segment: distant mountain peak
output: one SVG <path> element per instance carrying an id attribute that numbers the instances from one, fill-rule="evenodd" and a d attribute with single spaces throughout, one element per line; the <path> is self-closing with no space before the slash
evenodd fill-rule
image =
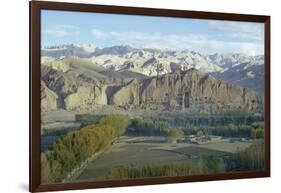
<path id="1" fill-rule="evenodd" d="M 41 63 L 49 62 L 70 56 L 72 57 L 87 58 L 92 61 L 93 64 L 109 70 L 120 71 L 130 71 L 134 73 L 140 73 L 146 76 L 152 76 L 161 75 L 180 70 L 181 71 L 186 71 L 193 68 L 205 73 L 210 74 L 215 77 L 220 78 L 226 81 L 248 87 L 260 92 L 263 92 L 263 83 L 259 84 L 255 82 L 263 78 L 264 72 L 263 66 L 264 62 L 264 55 L 252 56 L 242 53 L 225 53 L 205 54 L 191 50 L 175 50 L 165 49 L 145 48 L 135 47 L 128 45 L 118 45 L 107 47 L 97 47 L 91 44 L 64 44 L 66 45 L 48 46 L 41 47 Z"/>

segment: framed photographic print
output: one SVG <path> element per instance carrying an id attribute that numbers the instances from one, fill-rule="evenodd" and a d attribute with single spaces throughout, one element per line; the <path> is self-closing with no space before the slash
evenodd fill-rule
<path id="1" fill-rule="evenodd" d="M 187 182 L 264 177 L 270 177 L 270 16 L 206 12 L 81 4 L 32 1 L 30 5 L 30 192 L 110 187 Z"/>

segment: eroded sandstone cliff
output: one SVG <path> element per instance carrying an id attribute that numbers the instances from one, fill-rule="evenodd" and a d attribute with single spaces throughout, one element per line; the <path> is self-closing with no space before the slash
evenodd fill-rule
<path id="1" fill-rule="evenodd" d="M 57 109 L 57 101 L 58 97 L 55 92 L 54 92 L 47 87 L 43 81 L 41 81 L 41 107 L 43 111 L 48 111 Z"/>
<path id="2" fill-rule="evenodd" d="M 116 83 L 103 81 L 95 76 L 97 72 L 90 74 L 81 73 L 71 67 L 67 72 L 47 67 L 42 68 L 42 106 L 45 110 L 62 109 L 78 111 L 92 111 L 105 105 L 110 105 L 127 109 L 137 109 L 163 111 L 161 110 L 174 111 L 180 111 L 196 113 L 215 113 L 233 111 L 242 111 L 263 112 L 263 97 L 258 93 L 240 86 L 224 82 L 209 75 L 200 73 L 198 70 L 192 69 L 185 71 L 177 71 L 159 76 L 140 79 L 133 79 Z"/>
<path id="3" fill-rule="evenodd" d="M 210 112 L 215 113 L 215 112 L 238 111 L 255 111 L 259 112 L 262 111 L 263 101 L 262 96 L 255 92 L 245 88 L 232 84 L 226 83 L 209 75 L 205 75 L 196 70 L 192 69 L 187 71 L 179 71 L 160 76 L 161 77 L 154 77 L 140 81 L 133 81 L 122 87 L 112 95 L 111 102 L 112 105 L 142 108 L 153 110 L 179 110 L 195 112 Z"/>

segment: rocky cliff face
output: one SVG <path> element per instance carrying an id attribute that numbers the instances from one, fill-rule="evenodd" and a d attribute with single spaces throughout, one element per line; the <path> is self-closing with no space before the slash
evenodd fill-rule
<path id="1" fill-rule="evenodd" d="M 68 58 L 63 60 L 50 63 L 42 66 L 42 106 L 43 110 L 50 111 L 56 109 L 62 109 L 78 111 L 93 111 L 105 105 L 109 105 L 125 109 L 134 109 L 162 111 L 162 110 L 173 111 L 181 111 L 195 113 L 212 113 L 232 111 L 245 111 L 262 112 L 263 106 L 263 99 L 261 95 L 253 91 L 240 86 L 224 82 L 209 75 L 201 73 L 195 69 L 190 69 L 186 71 L 176 70 L 173 72 L 162 75 L 151 77 L 146 77 L 136 76 L 131 73 L 127 73 L 115 71 L 110 71 L 95 67 L 92 63 L 88 63 L 86 60 L 70 59 Z"/>
<path id="2" fill-rule="evenodd" d="M 132 105 L 135 107 L 139 106 L 140 102 L 140 93 L 141 85 L 137 80 L 133 80 L 126 85 L 119 87 L 119 91 L 118 89 L 112 96 L 109 96 L 109 104 L 113 105 L 124 106 L 128 106 Z"/>
<path id="3" fill-rule="evenodd" d="M 242 87 L 224 82 L 209 75 L 204 75 L 196 70 L 192 69 L 187 71 L 179 71 L 158 77 L 149 78 L 142 81 L 133 81 L 122 87 L 112 95 L 111 105 L 124 106 L 130 108 L 134 107 L 153 110 L 177 110 L 201 113 L 211 113 L 231 111 L 254 111 L 258 112 L 262 111 L 263 99 L 258 93 Z"/>
<path id="4" fill-rule="evenodd" d="M 101 87 L 97 86 L 80 86 L 82 87 L 78 87 L 77 92 L 74 93 L 66 97 L 64 101 L 66 110 L 86 111 L 90 111 L 93 110 L 93 106 L 94 107 L 107 104 L 107 98 L 105 90 L 107 88 L 104 86 Z"/>
<path id="5" fill-rule="evenodd" d="M 180 70 L 185 71 L 189 69 L 194 68 L 201 72 L 206 73 L 230 83 L 237 84 L 243 87 L 246 87 L 261 93 L 264 92 L 263 78 L 264 78 L 264 55 L 251 56 L 241 53 L 226 53 L 206 54 L 190 50 L 176 50 L 143 48 L 139 48 L 123 45 L 118 45 L 110 47 L 99 48 L 92 45 L 77 45 L 71 44 L 69 45 L 62 45 L 42 47 L 41 54 L 41 62 L 45 65 L 52 63 L 51 66 L 56 69 L 67 70 L 72 68 L 67 65 L 63 65 L 64 59 L 70 58 L 74 57 L 76 61 L 68 61 L 78 69 L 85 67 L 92 68 L 94 65 L 109 70 L 116 72 L 133 72 L 152 77 L 158 75 L 162 75 Z M 113 76 L 109 78 L 118 79 L 118 76 Z M 88 64 L 90 60 L 92 64 Z"/>
<path id="6" fill-rule="evenodd" d="M 42 95 L 48 91 L 50 91 L 56 95 L 56 97 L 48 97 L 45 101 L 48 99 L 50 103 L 55 104 L 56 108 L 69 110 L 82 111 L 90 111 L 94 109 L 94 106 L 103 105 L 107 104 L 107 98 L 105 90 L 106 90 L 106 85 L 101 84 L 101 80 L 97 79 L 97 76 L 88 75 L 85 73 L 81 73 L 77 70 L 71 68 L 66 71 L 60 69 L 56 69 L 46 66 L 42 66 L 42 88 L 47 91 L 41 91 Z M 54 110 L 53 106 L 47 105 L 45 110 Z"/>
<path id="7" fill-rule="evenodd" d="M 48 111 L 57 109 L 57 101 L 58 97 L 55 92 L 51 91 L 42 80 L 41 83 L 41 107 L 43 111 Z"/>

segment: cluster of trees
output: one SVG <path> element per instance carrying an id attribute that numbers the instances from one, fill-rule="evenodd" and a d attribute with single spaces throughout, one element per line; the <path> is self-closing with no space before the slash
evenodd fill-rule
<path id="1" fill-rule="evenodd" d="M 230 124 L 222 126 L 194 126 L 189 128 L 185 128 L 183 129 L 186 135 L 192 135 L 190 134 L 197 135 L 198 133 L 202 133 L 202 135 L 216 135 L 226 137 L 243 137 L 255 139 L 259 139 L 264 137 L 264 128 L 263 124 L 259 123 L 254 123 L 250 125 L 235 125 L 231 122 Z"/>
<path id="2" fill-rule="evenodd" d="M 254 139 L 264 138 L 264 125 L 262 121 L 262 123 L 258 122 L 260 123 L 256 123 L 252 124 L 250 136 L 253 140 Z"/>
<path id="3" fill-rule="evenodd" d="M 169 127 L 169 123 L 165 121 L 149 119 L 149 118 L 142 119 L 138 118 L 134 118 L 136 119 L 132 119 L 131 124 L 127 131 L 127 134 L 138 135 L 151 136 L 155 136 L 162 135 L 163 130 L 164 130 Z"/>
<path id="4" fill-rule="evenodd" d="M 199 134 L 206 135 L 216 135 L 226 137 L 242 137 L 256 139 L 264 137 L 264 127 L 263 122 L 260 121 L 262 118 L 258 116 L 239 115 L 225 115 L 225 117 L 221 115 L 199 115 L 195 116 L 193 115 L 191 116 L 186 116 L 170 118 L 165 119 L 161 118 L 152 118 L 138 119 L 140 118 L 133 119 L 131 124 L 128 130 L 127 129 L 127 134 L 132 135 L 157 136 L 162 135 L 166 135 L 165 130 L 169 130 L 169 128 L 174 127 L 181 128 L 184 132 L 185 135 L 195 135 Z"/>
<path id="5" fill-rule="evenodd" d="M 187 128 L 191 126 L 213 126 L 233 124 L 236 125 L 250 125 L 256 122 L 263 122 L 264 120 L 262 116 L 246 114 L 244 113 L 232 113 L 230 114 L 207 114 L 187 115 L 183 116 L 182 114 L 178 114 L 166 116 L 159 118 L 161 120 L 167 121 L 172 125 L 176 127 L 183 127 Z"/>
<path id="6" fill-rule="evenodd" d="M 61 128 L 49 129 L 43 128 L 41 134 L 42 135 L 49 136 L 47 135 L 52 136 L 59 136 L 67 134 L 70 130 L 71 131 L 77 130 L 76 127 L 59 127 Z"/>
<path id="7" fill-rule="evenodd" d="M 230 114 L 212 114 L 184 115 L 178 114 L 180 115 L 174 114 L 174 115 L 158 117 L 156 121 L 165 121 L 169 125 L 173 127 L 177 127 L 183 129 L 186 135 L 195 134 L 202 132 L 206 134 L 213 135 L 218 135 L 228 137 L 242 137 L 263 138 L 263 116 L 244 114 L 246 113 L 232 113 Z"/>
<path id="8" fill-rule="evenodd" d="M 82 163 L 87 159 L 96 153 L 102 150 L 113 142 L 113 140 L 123 134 L 130 123 L 130 118 L 126 115 L 119 115 L 108 115 L 102 118 L 95 124 L 84 127 L 77 131 L 70 132 L 58 140 L 54 143 L 51 149 L 41 154 L 41 183 L 52 182 L 59 182 L 71 171 Z"/>
<path id="9" fill-rule="evenodd" d="M 107 175 L 102 177 L 108 179 L 130 179 L 151 177 L 172 176 L 182 176 L 203 174 L 207 174 L 222 173 L 236 171 L 255 171 L 264 169 L 264 143 L 256 143 L 243 150 L 236 153 L 229 158 L 223 158 L 220 154 L 203 155 L 199 158 L 197 160 L 187 161 L 183 163 L 160 164 L 154 165 L 150 164 L 144 165 L 132 165 L 122 166 L 111 169 Z"/>
<path id="10" fill-rule="evenodd" d="M 97 123 L 103 116 L 103 115 L 87 114 L 76 114 L 75 117 L 75 121 L 81 123 L 81 127 L 82 127 L 93 124 Z"/>
<path id="11" fill-rule="evenodd" d="M 127 134 L 132 135 L 152 136 L 157 136 L 164 135 L 167 139 L 168 142 L 175 142 L 179 139 L 183 137 L 184 133 L 182 129 L 178 128 L 170 128 L 170 126 L 168 122 L 160 120 L 155 120 L 147 118 L 144 119 L 136 118 L 131 121 L 131 125 L 130 126 L 127 130 Z"/>
<path id="12" fill-rule="evenodd" d="M 165 128 L 163 131 L 164 134 L 168 142 L 172 143 L 176 143 L 178 139 L 180 139 L 184 136 L 184 132 L 181 129 L 177 128 Z"/>
<path id="13" fill-rule="evenodd" d="M 235 154 L 234 158 L 235 166 L 236 170 L 263 170 L 264 168 L 264 145 L 263 143 L 256 143 L 245 149 Z"/>
<path id="14" fill-rule="evenodd" d="M 249 171 L 264 170 L 264 143 L 256 143 L 245 149 L 236 153 L 226 160 L 220 155 L 216 154 L 208 155 L 204 155 L 200 157 L 197 161 L 187 161 L 183 163 L 173 164 L 141 165 L 135 165 L 123 166 L 111 169 L 109 173 L 103 178 L 110 179 L 130 179 L 151 177 L 172 176 L 182 176 L 204 174 L 209 174 L 229 172 L 236 171 Z"/>
<path id="15" fill-rule="evenodd" d="M 203 174 L 218 173 L 226 172 L 225 171 L 223 159 L 217 155 L 212 155 L 208 156 L 201 157 L 197 162 L 187 161 L 183 163 L 173 164 L 168 164 L 146 165 L 141 165 L 133 166 L 135 165 L 117 167 L 112 169 L 105 177 L 107 179 L 130 179 L 150 177 L 177 176 L 183 176 Z"/>
<path id="16" fill-rule="evenodd" d="M 217 154 L 212 154 L 208 156 L 203 156 L 200 161 L 203 163 L 204 169 L 204 173 L 210 174 L 217 173 L 221 173 L 225 172 L 225 164 L 223 159 L 222 156 L 221 156 Z"/>
<path id="17" fill-rule="evenodd" d="M 250 137 L 251 127 L 251 125 L 235 125 L 232 123 L 229 124 L 224 126 L 220 126 L 207 128 L 209 133 L 212 135 L 217 135 L 225 137 Z"/>

